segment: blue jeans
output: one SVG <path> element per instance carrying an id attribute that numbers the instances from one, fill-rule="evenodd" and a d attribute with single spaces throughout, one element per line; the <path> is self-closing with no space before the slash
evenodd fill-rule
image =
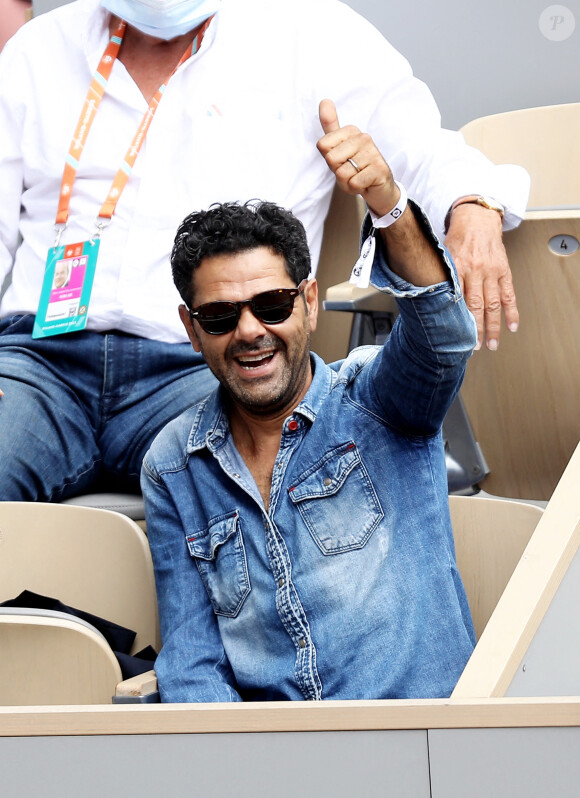
<path id="1" fill-rule="evenodd" d="M 201 357 L 188 344 L 167 344 L 117 332 L 105 333 L 85 332 L 36 340 L 31 338 L 34 316 L 26 315 L 0 320 L 0 388 L 4 394 L 0 399 L 0 500 L 57 501 L 94 489 L 138 490 L 142 460 L 153 439 L 165 424 L 210 392 L 217 383 Z"/>

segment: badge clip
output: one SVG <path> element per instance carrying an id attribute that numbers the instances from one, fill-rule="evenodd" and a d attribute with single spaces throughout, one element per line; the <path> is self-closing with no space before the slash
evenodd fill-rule
<path id="1" fill-rule="evenodd" d="M 100 240 L 103 230 L 110 225 L 112 219 L 98 216 L 95 221 L 95 226 L 96 230 L 90 240 L 91 245 L 93 245 Z"/>
<path id="2" fill-rule="evenodd" d="M 55 242 L 52 250 L 56 253 L 56 251 L 60 245 L 60 241 L 63 233 L 66 228 L 66 223 L 61 225 L 55 225 L 55 229 L 56 235 Z"/>

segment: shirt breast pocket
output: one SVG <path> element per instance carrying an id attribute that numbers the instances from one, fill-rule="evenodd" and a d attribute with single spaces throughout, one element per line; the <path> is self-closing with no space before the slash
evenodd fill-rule
<path id="1" fill-rule="evenodd" d="M 328 452 L 316 463 L 299 477 L 289 491 L 289 496 L 298 510 L 312 537 L 323 554 L 330 555 L 363 548 L 385 515 L 373 484 L 354 442 L 347 442 Z"/>
<path id="2" fill-rule="evenodd" d="M 186 537 L 188 549 L 197 566 L 214 610 L 216 614 L 231 617 L 237 616 L 251 589 L 243 538 L 238 511 L 210 520 L 208 527 Z"/>

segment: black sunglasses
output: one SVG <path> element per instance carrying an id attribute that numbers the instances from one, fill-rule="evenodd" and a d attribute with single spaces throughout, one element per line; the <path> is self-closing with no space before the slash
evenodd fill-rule
<path id="1" fill-rule="evenodd" d="M 189 311 L 190 317 L 197 320 L 204 331 L 212 335 L 221 335 L 234 331 L 240 319 L 242 308 L 248 305 L 256 318 L 261 322 L 268 325 L 280 324 L 289 318 L 293 311 L 295 298 L 305 290 L 307 279 L 302 281 L 297 288 L 283 288 L 271 290 L 260 293 L 249 299 L 237 302 L 233 301 L 216 301 L 203 304 Z"/>

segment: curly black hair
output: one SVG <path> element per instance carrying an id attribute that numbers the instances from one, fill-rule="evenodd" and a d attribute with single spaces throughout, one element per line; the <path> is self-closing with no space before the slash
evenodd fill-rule
<path id="1" fill-rule="evenodd" d="M 265 246 L 284 258 L 288 274 L 296 285 L 309 276 L 311 261 L 305 230 L 301 222 L 289 211 L 271 202 L 251 200 L 243 204 L 232 202 L 212 204 L 208 210 L 193 212 L 184 219 L 177 232 L 171 255 L 171 264 L 174 283 L 187 306 L 191 309 L 193 301 L 192 275 L 195 269 L 199 267 L 204 258 L 227 253 L 233 254 Z"/>

